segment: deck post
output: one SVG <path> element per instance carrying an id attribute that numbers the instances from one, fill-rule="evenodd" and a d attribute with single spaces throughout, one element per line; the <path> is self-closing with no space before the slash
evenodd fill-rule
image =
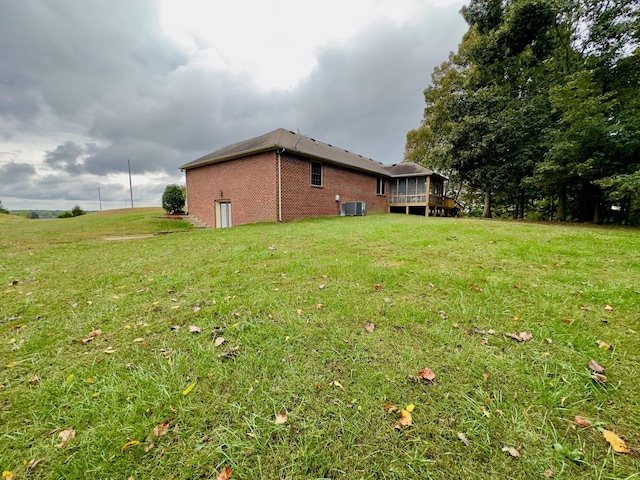
<path id="1" fill-rule="evenodd" d="M 429 215 L 430 192 L 430 176 L 426 176 L 426 196 L 425 201 L 426 199 L 425 217 L 428 217 Z"/>

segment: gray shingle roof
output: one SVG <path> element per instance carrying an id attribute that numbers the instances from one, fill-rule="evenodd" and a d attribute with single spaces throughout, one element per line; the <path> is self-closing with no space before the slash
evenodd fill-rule
<path id="1" fill-rule="evenodd" d="M 181 166 L 180 169 L 185 170 L 227 161 L 253 154 L 282 149 L 324 162 L 336 164 L 386 177 L 401 177 L 434 175 L 441 176 L 426 168 L 411 162 L 407 162 L 391 165 L 384 165 L 380 162 L 316 140 L 288 130 L 280 128 L 269 133 L 229 145 Z"/>
<path id="2" fill-rule="evenodd" d="M 316 140 L 285 129 L 280 128 L 264 135 L 229 145 L 179 167 L 184 170 L 226 161 L 252 154 L 281 149 L 326 162 L 349 167 L 355 169 L 377 174 L 383 176 L 389 176 L 383 164 L 373 160 L 337 147 Z"/>

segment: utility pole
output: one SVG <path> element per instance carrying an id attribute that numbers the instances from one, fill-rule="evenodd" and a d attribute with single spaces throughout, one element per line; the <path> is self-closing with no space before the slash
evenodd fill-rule
<path id="1" fill-rule="evenodd" d="M 102 211 L 102 206 L 101 197 L 100 188 L 98 185 L 98 193 L 99 201 L 100 211 Z"/>
<path id="2" fill-rule="evenodd" d="M 131 204 L 131 208 L 134 208 L 133 203 L 133 192 L 132 188 L 131 171 L 131 164 L 129 158 L 128 161 L 129 178 L 130 190 L 130 194 Z"/>

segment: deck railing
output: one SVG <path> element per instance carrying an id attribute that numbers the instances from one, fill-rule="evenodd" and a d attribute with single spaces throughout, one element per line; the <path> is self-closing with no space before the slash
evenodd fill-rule
<path id="1" fill-rule="evenodd" d="M 425 204 L 426 200 L 426 194 L 411 195 L 407 195 L 393 194 L 389 196 L 389 202 L 391 205 L 396 204 Z M 443 206 L 445 201 L 443 196 L 439 195 L 434 195 L 432 193 L 429 197 L 429 206 Z"/>

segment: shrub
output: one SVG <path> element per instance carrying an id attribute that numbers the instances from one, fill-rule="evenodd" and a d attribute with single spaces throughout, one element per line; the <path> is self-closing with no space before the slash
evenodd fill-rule
<path id="1" fill-rule="evenodd" d="M 167 185 L 162 198 L 162 206 L 165 211 L 170 214 L 179 214 L 184 213 L 185 200 L 185 196 L 181 187 L 175 184 Z"/>

